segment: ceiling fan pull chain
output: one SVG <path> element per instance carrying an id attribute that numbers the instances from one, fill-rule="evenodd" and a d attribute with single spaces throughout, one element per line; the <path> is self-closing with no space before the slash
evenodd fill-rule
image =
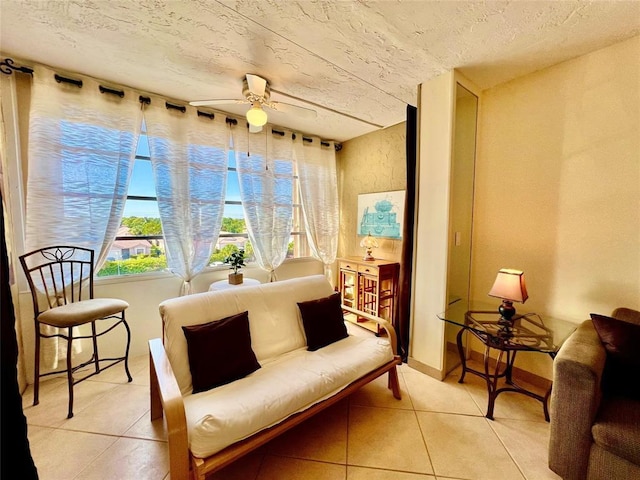
<path id="1" fill-rule="evenodd" d="M 250 157 L 250 143 L 251 135 L 248 129 L 247 130 L 247 136 L 248 134 L 247 141 L 247 157 Z"/>
<path id="2" fill-rule="evenodd" d="M 265 141 L 265 156 L 264 154 L 265 162 L 265 171 L 269 171 L 268 160 L 268 138 L 267 134 L 264 135 Z"/>

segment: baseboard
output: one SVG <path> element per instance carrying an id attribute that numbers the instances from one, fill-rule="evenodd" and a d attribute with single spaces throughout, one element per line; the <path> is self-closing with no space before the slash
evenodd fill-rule
<path id="1" fill-rule="evenodd" d="M 434 378 L 441 381 L 447 376 L 444 371 L 435 368 L 418 361 L 411 357 L 409 357 L 407 362 L 408 366 L 418 371 Z"/>
<path id="2" fill-rule="evenodd" d="M 515 378 L 526 382 L 545 391 L 551 387 L 552 381 L 546 378 L 514 366 L 513 371 L 513 375 Z M 408 357 L 407 365 L 412 368 L 431 377 L 441 381 L 447 376 L 446 370 L 440 370 L 423 363 L 411 357 Z M 470 349 L 470 359 L 483 364 L 484 362 L 484 354 Z M 457 345 L 448 342 L 447 348 L 448 352 L 458 354 Z M 496 361 L 494 358 L 490 358 L 489 362 L 492 369 L 495 369 Z"/>
<path id="3" fill-rule="evenodd" d="M 551 387 L 552 381 L 546 378 L 514 366 L 513 369 L 513 377 L 545 390 L 549 389 Z M 470 358 L 475 361 L 482 363 L 484 363 L 484 357 L 483 353 L 472 350 L 470 350 Z M 497 361 L 491 357 L 489 362 L 492 369 L 494 369 Z"/>

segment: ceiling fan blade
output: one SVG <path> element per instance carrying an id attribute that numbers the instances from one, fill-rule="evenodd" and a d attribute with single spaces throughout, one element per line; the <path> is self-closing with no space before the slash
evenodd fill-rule
<path id="1" fill-rule="evenodd" d="M 246 74 L 246 78 L 247 84 L 249 91 L 257 96 L 264 97 L 267 84 L 267 80 L 263 78 L 256 75 L 250 74 Z"/>
<path id="2" fill-rule="evenodd" d="M 237 104 L 245 104 L 250 103 L 245 99 L 216 99 L 212 100 L 208 100 L 188 102 L 192 106 L 208 106 L 214 105 Z"/>
<path id="3" fill-rule="evenodd" d="M 261 126 L 257 126 L 250 124 L 249 125 L 249 132 L 252 133 L 258 133 L 262 131 L 263 129 L 263 127 Z"/>
<path id="4" fill-rule="evenodd" d="M 300 106 L 286 103 L 278 102 L 273 102 L 265 103 L 265 106 L 277 111 L 285 113 L 291 113 L 301 118 L 306 118 L 311 119 L 317 117 L 317 113 L 315 110 Z"/>

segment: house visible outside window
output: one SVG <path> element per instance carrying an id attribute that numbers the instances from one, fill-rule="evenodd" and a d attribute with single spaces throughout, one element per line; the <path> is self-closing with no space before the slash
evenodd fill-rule
<path id="1" fill-rule="evenodd" d="M 137 274 L 165 270 L 167 267 L 162 230 L 155 190 L 148 140 L 144 127 L 139 139 L 122 221 L 115 240 L 110 250 L 107 260 L 99 272 L 98 277 Z M 250 262 L 254 259 L 253 250 L 248 238 L 243 212 L 234 152 L 230 151 L 228 157 L 228 168 L 227 187 L 222 226 L 218 240 L 209 260 L 209 266 L 222 266 L 228 254 L 244 248 Z M 293 225 L 287 258 L 310 256 L 300 201 L 297 174 L 294 179 L 294 194 Z"/>

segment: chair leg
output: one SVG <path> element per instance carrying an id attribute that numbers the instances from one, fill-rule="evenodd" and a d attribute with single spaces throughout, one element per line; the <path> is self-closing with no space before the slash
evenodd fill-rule
<path id="1" fill-rule="evenodd" d="M 68 382 L 69 398 L 68 414 L 67 418 L 73 418 L 73 402 L 74 398 L 73 393 L 73 387 L 72 364 L 71 359 L 72 353 L 73 327 L 68 327 L 67 352 L 67 356 L 66 361 Z"/>
<path id="2" fill-rule="evenodd" d="M 95 373 L 99 373 L 100 369 L 99 360 L 98 346 L 97 341 L 96 327 L 95 320 L 91 322 L 92 333 L 93 353 L 93 357 L 95 369 Z"/>
<path id="3" fill-rule="evenodd" d="M 130 373 L 128 363 L 129 349 L 130 351 L 131 334 L 130 329 L 125 319 L 125 313 L 126 312 L 122 311 L 122 321 L 126 329 L 127 333 L 127 342 L 125 354 L 125 371 L 128 378 L 128 382 L 132 382 L 133 379 Z"/>
<path id="4" fill-rule="evenodd" d="M 35 326 L 35 347 L 34 370 L 34 399 L 33 404 L 34 406 L 39 404 L 39 389 L 40 367 L 40 344 L 41 340 L 40 335 L 40 323 L 36 321 Z"/>

